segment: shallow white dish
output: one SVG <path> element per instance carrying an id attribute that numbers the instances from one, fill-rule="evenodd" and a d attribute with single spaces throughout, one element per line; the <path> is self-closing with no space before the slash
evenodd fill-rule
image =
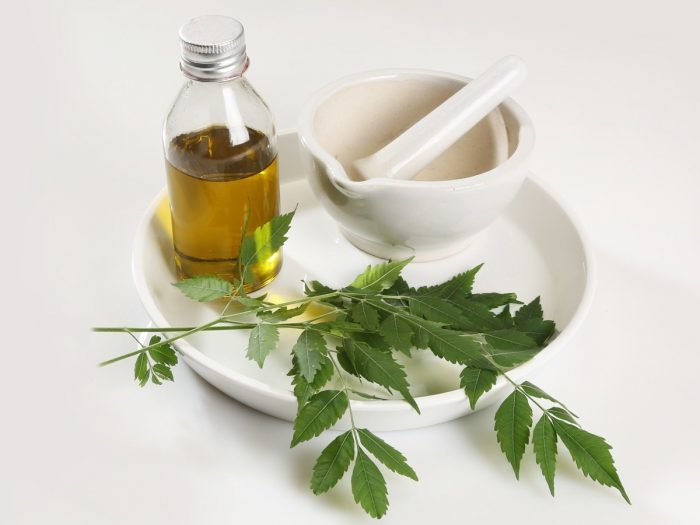
<path id="1" fill-rule="evenodd" d="M 509 373 L 513 378 L 524 379 L 534 369 L 563 349 L 586 315 L 592 299 L 594 271 L 591 253 L 578 224 L 564 204 L 539 182 L 529 178 L 508 210 L 476 238 L 467 250 L 440 261 L 410 264 L 404 271 L 410 285 L 434 284 L 480 263 L 485 263 L 476 280 L 475 291 L 516 292 L 521 300 L 528 301 L 540 294 L 546 317 L 556 320 L 559 333 L 549 346 L 533 359 Z M 284 251 L 282 273 L 265 290 L 271 299 L 288 300 L 302 295 L 302 280 L 316 279 L 330 286 L 346 286 L 365 266 L 380 261 L 352 246 L 315 199 L 301 167 L 296 132 L 280 134 L 279 149 L 283 212 L 299 206 Z M 176 344 L 187 364 L 212 385 L 234 398 L 260 411 L 287 420 L 293 420 L 296 412 L 296 402 L 286 373 L 290 367 L 290 349 L 296 337 L 294 333 L 282 334 L 279 347 L 268 359 L 263 369 L 245 358 L 248 331 L 201 332 Z M 412 388 L 422 413 L 418 415 L 403 401 L 352 400 L 352 409 L 358 424 L 380 431 L 413 428 L 444 422 L 471 412 L 464 393 L 458 387 L 459 367 L 439 360 L 426 351 L 413 353 L 417 358 L 404 361 Z M 187 300 L 171 283 L 176 281 L 170 236 L 156 212 L 165 194 L 161 193 L 148 208 L 139 226 L 134 243 L 133 275 L 138 295 L 156 327 L 201 324 L 218 314 L 214 306 Z M 478 409 L 487 406 L 507 393 L 505 381 L 500 377 L 496 386 L 479 400 Z M 369 383 L 363 382 L 363 390 L 368 392 Z"/>

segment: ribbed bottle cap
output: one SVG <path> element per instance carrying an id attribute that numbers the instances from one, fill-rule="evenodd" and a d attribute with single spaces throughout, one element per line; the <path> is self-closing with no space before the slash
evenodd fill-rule
<path id="1" fill-rule="evenodd" d="M 216 15 L 208 15 L 192 19 L 181 27 L 179 33 L 181 45 L 181 70 L 187 77 L 202 81 L 218 81 L 227 80 L 239 75 L 245 70 L 248 61 L 246 53 L 244 29 L 241 23 L 233 18 Z"/>

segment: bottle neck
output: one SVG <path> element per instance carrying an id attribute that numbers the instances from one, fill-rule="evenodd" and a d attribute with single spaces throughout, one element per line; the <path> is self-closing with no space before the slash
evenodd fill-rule
<path id="1" fill-rule="evenodd" d="M 219 57 L 213 60 L 209 60 L 201 55 L 189 56 L 184 52 L 180 62 L 180 69 L 185 76 L 190 79 L 199 82 L 222 82 L 229 81 L 242 76 L 248 68 L 250 62 L 245 52 L 238 55 L 233 55 L 225 58 Z"/>

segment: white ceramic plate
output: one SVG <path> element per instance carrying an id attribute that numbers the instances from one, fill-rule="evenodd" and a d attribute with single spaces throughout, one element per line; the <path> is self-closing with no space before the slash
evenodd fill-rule
<path id="1" fill-rule="evenodd" d="M 443 260 L 409 265 L 404 273 L 411 285 L 435 284 L 475 265 L 485 263 L 476 280 L 475 291 L 516 292 L 521 300 L 528 301 L 540 294 L 546 317 L 556 320 L 559 333 L 547 348 L 530 361 L 511 372 L 513 378 L 522 379 L 564 347 L 582 322 L 592 299 L 594 272 L 590 250 L 578 224 L 564 204 L 540 183 L 530 178 L 505 214 L 479 235 L 464 252 Z M 283 268 L 276 280 L 265 289 L 271 299 L 288 300 L 302 296 L 302 280 L 316 279 L 330 286 L 339 287 L 348 284 L 366 265 L 379 260 L 356 249 L 340 233 L 337 226 L 318 204 L 307 183 L 298 155 L 296 133 L 281 133 L 279 144 L 282 204 L 283 212 L 299 206 L 284 251 Z M 176 344 L 185 361 L 208 382 L 232 397 L 258 410 L 286 420 L 293 420 L 297 407 L 286 372 L 290 369 L 290 349 L 296 333 L 283 333 L 278 350 L 269 356 L 263 369 L 245 358 L 248 334 L 242 330 L 198 333 Z M 412 389 L 422 412 L 419 416 L 403 400 L 352 400 L 352 409 L 358 424 L 380 431 L 421 427 L 454 419 L 471 412 L 464 393 L 458 388 L 459 367 L 439 360 L 426 351 L 417 351 L 412 360 L 404 360 Z M 170 236 L 158 208 L 164 197 L 162 192 L 146 211 L 136 234 L 133 256 L 133 274 L 138 294 L 156 327 L 201 324 L 218 314 L 214 306 L 188 300 L 171 284 L 176 280 Z M 499 399 L 507 392 L 505 381 L 500 377 L 497 385 L 478 402 L 481 409 Z M 371 391 L 372 385 L 364 382 L 361 389 Z M 377 395 L 386 396 L 386 391 L 376 390 Z"/>

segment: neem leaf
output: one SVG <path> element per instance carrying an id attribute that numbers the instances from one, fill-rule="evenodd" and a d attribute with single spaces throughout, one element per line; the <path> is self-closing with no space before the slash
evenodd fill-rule
<path id="1" fill-rule="evenodd" d="M 409 355 L 412 347 L 413 331 L 407 321 L 395 314 L 392 314 L 387 317 L 382 322 L 379 328 L 379 332 L 389 345 L 398 350 Z"/>
<path id="2" fill-rule="evenodd" d="M 172 381 L 174 380 L 171 368 L 164 364 L 158 363 L 153 365 L 152 370 L 152 376 L 155 377 L 157 376 L 159 380 L 165 380 Z"/>
<path id="3" fill-rule="evenodd" d="M 409 284 L 402 278 L 404 277 L 399 276 L 390 287 L 385 290 L 385 293 L 389 295 L 405 295 L 409 293 L 410 289 Z"/>
<path id="4" fill-rule="evenodd" d="M 514 328 L 514 322 L 511 314 L 509 305 L 506 305 L 500 313 L 495 316 L 502 321 L 504 327 L 509 328 Z"/>
<path id="5" fill-rule="evenodd" d="M 405 457 L 403 454 L 366 429 L 357 429 L 362 445 L 382 463 L 392 471 L 409 478 L 418 481 L 418 478 L 414 470 L 409 466 Z"/>
<path id="6" fill-rule="evenodd" d="M 532 410 L 525 395 L 515 389 L 512 394 L 507 397 L 499 407 L 495 415 L 495 430 L 500 447 L 513 468 L 516 478 L 519 478 L 520 463 L 529 439 L 530 428 L 532 424 Z"/>
<path id="7" fill-rule="evenodd" d="M 265 359 L 276 346 L 279 339 L 279 332 L 277 327 L 271 324 L 258 324 L 251 330 L 249 338 L 249 343 L 246 355 L 247 358 L 255 361 L 262 369 Z"/>
<path id="8" fill-rule="evenodd" d="M 484 337 L 489 346 L 487 349 L 491 357 L 499 366 L 509 368 L 519 365 L 529 360 L 537 354 L 541 349 L 536 342 L 526 335 L 516 330 L 510 329 L 505 329 L 492 332 L 485 335 Z"/>
<path id="9" fill-rule="evenodd" d="M 241 246 L 239 257 L 244 271 L 243 282 L 250 283 L 255 281 L 252 265 L 256 263 L 265 261 L 281 248 L 287 239 L 286 235 L 289 230 L 295 211 L 276 216 L 266 223 L 256 228 L 251 235 L 246 235 L 243 239 Z"/>
<path id="10" fill-rule="evenodd" d="M 302 442 L 317 436 L 337 422 L 343 415 L 347 409 L 348 405 L 348 400 L 347 396 L 344 392 L 335 390 L 324 390 L 310 397 L 309 401 L 303 406 L 297 415 L 294 424 L 294 431 L 291 446 L 293 447 Z"/>
<path id="11" fill-rule="evenodd" d="M 352 319 L 361 325 L 365 329 L 374 331 L 378 329 L 379 325 L 379 315 L 376 309 L 365 301 L 361 300 L 355 303 L 351 311 Z"/>
<path id="12" fill-rule="evenodd" d="M 324 356 L 320 363 L 320 367 L 316 372 L 312 382 L 310 383 L 299 373 L 295 355 L 292 359 L 294 364 L 289 374 L 294 376 L 293 382 L 294 388 L 293 392 L 298 402 L 298 408 L 301 409 L 312 395 L 323 387 L 332 378 L 334 371 L 334 367 L 329 358 Z"/>
<path id="13" fill-rule="evenodd" d="M 150 375 L 149 370 L 148 363 L 148 359 L 145 353 L 140 353 L 135 362 L 134 371 L 134 375 L 135 379 L 139 384 L 142 388 L 147 383 Z"/>
<path id="14" fill-rule="evenodd" d="M 231 294 L 233 286 L 230 282 L 212 275 L 206 275 L 189 278 L 173 284 L 176 287 L 186 296 L 191 299 L 202 302 L 210 301 L 222 298 Z"/>
<path id="15" fill-rule="evenodd" d="M 410 392 L 404 369 L 399 363 L 394 360 L 392 354 L 372 347 L 364 341 L 346 339 L 343 345 L 357 374 L 369 381 L 376 383 L 386 388 L 395 390 L 401 393 L 405 400 L 419 413 L 421 412 Z"/>
<path id="16" fill-rule="evenodd" d="M 554 496 L 554 480 L 556 468 L 557 438 L 554 427 L 549 419 L 546 415 L 542 415 L 532 431 L 532 441 L 536 460 L 547 483 L 552 496 Z"/>
<path id="17" fill-rule="evenodd" d="M 443 323 L 457 328 L 463 324 L 460 308 L 449 302 L 438 297 L 433 297 L 427 296 L 412 298 L 409 301 L 409 309 L 412 314 L 423 318 L 427 320 Z"/>
<path id="18" fill-rule="evenodd" d="M 360 397 L 363 398 L 372 400 L 385 401 L 389 400 L 389 399 L 362 392 L 357 390 L 351 389 L 350 391 Z"/>
<path id="19" fill-rule="evenodd" d="M 576 420 L 572 413 L 565 409 L 560 407 L 554 406 L 556 407 L 550 407 L 547 411 L 550 415 L 554 417 L 580 427 L 580 424 Z"/>
<path id="20" fill-rule="evenodd" d="M 520 331 L 525 333 L 534 340 L 542 347 L 555 332 L 555 323 L 550 320 L 543 320 L 543 314 L 539 296 L 530 303 L 521 307 L 516 313 L 514 319 L 515 327 Z"/>
<path id="21" fill-rule="evenodd" d="M 539 296 L 529 303 L 523 306 L 516 312 L 515 317 L 516 326 L 529 320 L 535 319 L 536 320 L 543 320 L 543 314 Z"/>
<path id="22" fill-rule="evenodd" d="M 511 304 L 523 304 L 517 300 L 517 295 L 514 293 L 481 293 L 479 294 L 473 294 L 469 296 L 469 300 L 476 302 L 490 309 L 492 309 Z"/>
<path id="23" fill-rule="evenodd" d="M 371 517 L 380 518 L 386 513 L 388 506 L 388 499 L 386 483 L 381 473 L 377 467 L 362 449 L 358 448 L 356 461 L 353 469 L 351 481 L 353 495 L 355 500 Z"/>
<path id="24" fill-rule="evenodd" d="M 302 331 L 292 349 L 292 351 L 296 359 L 295 363 L 298 368 L 299 372 L 307 382 L 312 383 L 317 372 L 321 368 L 323 360 L 326 358 L 326 344 L 325 340 L 321 334 L 311 329 L 306 329 Z"/>
<path id="25" fill-rule="evenodd" d="M 482 368 L 492 368 L 492 365 L 483 357 L 481 344 L 472 337 L 455 331 L 442 329 L 432 329 L 425 328 L 429 333 L 429 347 L 434 354 L 450 362 L 455 363 Z"/>
<path id="26" fill-rule="evenodd" d="M 311 396 L 315 393 L 315 389 L 305 380 L 300 376 L 297 377 L 301 378 L 295 382 L 293 392 L 297 400 L 298 411 L 306 404 Z"/>
<path id="27" fill-rule="evenodd" d="M 392 262 L 386 262 L 373 266 L 368 266 L 364 272 L 356 277 L 349 287 L 370 292 L 378 292 L 383 290 L 392 286 L 400 275 L 402 269 L 414 258 L 411 258 L 400 261 Z"/>
<path id="28" fill-rule="evenodd" d="M 474 410 L 476 403 L 481 396 L 488 391 L 495 385 L 497 378 L 497 373 L 492 370 L 479 368 L 467 367 L 462 370 L 460 377 L 460 385 L 465 391 L 469 400 L 471 409 Z"/>
<path id="29" fill-rule="evenodd" d="M 164 364 L 170 366 L 176 365 L 178 362 L 178 356 L 170 344 L 160 344 L 148 350 L 150 356 L 154 362 Z M 157 343 L 160 339 L 159 337 L 155 342 L 153 337 L 148 345 L 150 346 Z"/>
<path id="30" fill-rule="evenodd" d="M 550 320 L 529 319 L 516 324 L 517 329 L 530 337 L 541 346 L 544 346 L 547 341 L 551 338 L 555 331 L 555 323 Z"/>
<path id="31" fill-rule="evenodd" d="M 461 317 L 460 324 L 455 326 L 464 330 L 476 332 L 488 332 L 499 329 L 503 327 L 502 321 L 497 318 L 495 314 L 491 312 L 489 308 L 478 302 L 463 298 L 455 297 L 450 302 L 461 310 Z"/>
<path id="32" fill-rule="evenodd" d="M 306 295 L 310 297 L 319 295 L 323 295 L 337 291 L 325 285 L 316 280 L 310 281 L 304 281 L 304 290 Z"/>
<path id="33" fill-rule="evenodd" d="M 420 287 L 414 293 L 419 296 L 426 296 L 441 297 L 446 299 L 450 299 L 454 297 L 463 297 L 471 292 L 474 280 L 476 275 L 483 265 L 483 263 L 473 268 L 457 275 L 447 281 L 437 285 L 432 286 Z"/>
<path id="34" fill-rule="evenodd" d="M 337 320 L 317 323 L 314 324 L 314 328 L 318 331 L 324 332 L 337 337 L 345 337 L 355 333 L 364 332 L 365 329 L 359 324 L 355 323 L 336 319 Z"/>
<path id="35" fill-rule="evenodd" d="M 617 489 L 625 500 L 630 504 L 630 500 L 622 484 L 616 469 L 610 451 L 612 447 L 601 437 L 588 432 L 578 427 L 554 418 L 551 420 L 558 436 L 569 451 L 577 467 L 587 476 L 605 486 L 611 486 Z"/>
<path id="36" fill-rule="evenodd" d="M 520 385 L 524 392 L 532 397 L 535 397 L 553 402 L 561 406 L 565 411 L 569 412 L 572 416 L 577 417 L 573 412 L 568 409 L 565 405 L 556 399 L 545 392 L 540 388 L 530 382 L 526 381 Z"/>
<path id="37" fill-rule="evenodd" d="M 311 482 L 311 490 L 317 495 L 327 491 L 337 484 L 347 470 L 351 462 L 354 458 L 354 451 L 355 445 L 353 436 L 351 430 L 341 434 L 337 437 L 322 451 L 313 468 L 313 472 Z"/>
<path id="38" fill-rule="evenodd" d="M 309 303 L 304 303 L 294 308 L 283 307 L 270 311 L 262 311 L 257 313 L 258 318 L 270 323 L 275 323 L 283 321 L 302 315 L 308 307 Z"/>

